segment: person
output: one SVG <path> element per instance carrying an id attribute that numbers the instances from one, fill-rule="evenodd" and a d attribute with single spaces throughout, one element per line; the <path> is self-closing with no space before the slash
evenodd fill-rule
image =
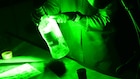
<path id="1" fill-rule="evenodd" d="M 112 30 L 108 31 L 104 31 L 112 26 L 110 24 L 111 20 L 112 15 L 113 17 L 114 8 L 115 10 L 114 0 L 47 0 L 41 5 L 43 6 L 38 7 L 32 15 L 33 18 L 32 19 L 36 25 L 37 27 L 40 22 L 40 18 L 42 17 L 47 18 L 47 17 L 51 17 L 55 19 L 59 25 L 59 27 L 67 43 L 70 50 L 69 54 L 66 56 L 73 59 L 79 63 L 91 69 L 93 69 L 105 74 L 112 75 L 113 75 L 115 67 L 118 65 L 119 61 L 117 58 L 117 55 L 110 43 L 111 43 L 109 35 L 114 31 Z M 107 44 L 111 45 L 110 46 L 109 48 Z"/>

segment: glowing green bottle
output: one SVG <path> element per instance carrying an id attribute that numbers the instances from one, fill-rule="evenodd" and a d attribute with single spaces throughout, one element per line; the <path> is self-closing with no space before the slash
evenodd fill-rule
<path id="1" fill-rule="evenodd" d="M 43 20 L 42 18 L 38 28 L 43 38 L 46 42 L 50 50 L 50 51 L 52 58 L 57 59 L 59 59 L 65 56 L 69 53 L 69 49 L 65 40 L 60 30 L 56 21 L 52 18 L 43 18 Z"/>

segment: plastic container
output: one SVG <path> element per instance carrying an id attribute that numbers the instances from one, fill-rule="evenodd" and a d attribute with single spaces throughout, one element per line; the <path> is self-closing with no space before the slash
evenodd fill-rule
<path id="1" fill-rule="evenodd" d="M 57 59 L 63 58 L 65 56 L 69 53 L 69 49 L 67 44 L 61 32 L 57 23 L 54 19 L 50 18 L 43 18 L 45 19 L 41 19 L 41 23 L 40 23 L 38 28 L 43 38 L 47 44 L 49 48 L 52 58 Z"/>
<path id="2" fill-rule="evenodd" d="M 4 58 L 5 60 L 10 59 L 13 57 L 12 52 L 13 51 L 4 51 L 4 53 L 3 51 L 1 55 L 3 60 Z"/>

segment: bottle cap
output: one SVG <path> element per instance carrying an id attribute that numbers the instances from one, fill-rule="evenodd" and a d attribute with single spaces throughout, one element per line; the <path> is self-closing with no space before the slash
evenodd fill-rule
<path id="1" fill-rule="evenodd" d="M 12 56 L 12 51 L 3 51 L 5 52 L 1 52 L 3 53 L 1 54 L 3 59 L 10 59 L 14 56 Z"/>

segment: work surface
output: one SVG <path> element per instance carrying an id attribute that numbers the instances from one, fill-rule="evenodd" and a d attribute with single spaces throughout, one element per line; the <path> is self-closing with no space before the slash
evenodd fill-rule
<path id="1" fill-rule="evenodd" d="M 15 68 L 20 69 L 22 70 L 17 70 L 15 69 L 15 71 L 18 71 L 14 73 L 20 73 L 19 77 L 13 79 L 20 79 L 20 75 L 24 72 L 18 72 L 21 71 L 26 71 L 25 77 L 26 77 L 30 74 L 32 78 L 29 79 L 78 79 L 77 70 L 81 68 L 85 68 L 86 69 L 87 79 L 118 79 L 120 78 L 116 78 L 102 74 L 93 70 L 91 70 L 79 64 L 75 61 L 65 57 L 59 60 L 63 62 L 64 62 L 66 69 L 66 73 L 61 77 L 59 77 L 55 74 L 48 68 L 47 68 L 45 73 L 44 70 L 45 66 L 53 60 L 50 55 L 48 51 L 45 50 L 38 47 L 32 45 L 26 42 L 24 42 L 22 43 L 15 48 L 13 50 L 13 58 L 8 60 L 4 60 L 0 59 L 0 65 L 1 63 L 0 70 L 1 70 L 0 73 L 0 79 L 5 79 L 3 78 L 2 77 L 7 74 L 5 73 L 6 74 L 2 74 L 7 71 L 5 70 L 4 72 L 4 69 L 8 68 L 8 70 L 14 69 Z M 21 67 L 22 67 L 24 68 L 21 69 Z M 32 73 L 35 72 L 37 73 Z M 7 79 L 9 78 L 4 78 Z M 28 74 L 27 72 L 28 70 Z M 9 71 L 8 73 L 10 73 Z"/>

